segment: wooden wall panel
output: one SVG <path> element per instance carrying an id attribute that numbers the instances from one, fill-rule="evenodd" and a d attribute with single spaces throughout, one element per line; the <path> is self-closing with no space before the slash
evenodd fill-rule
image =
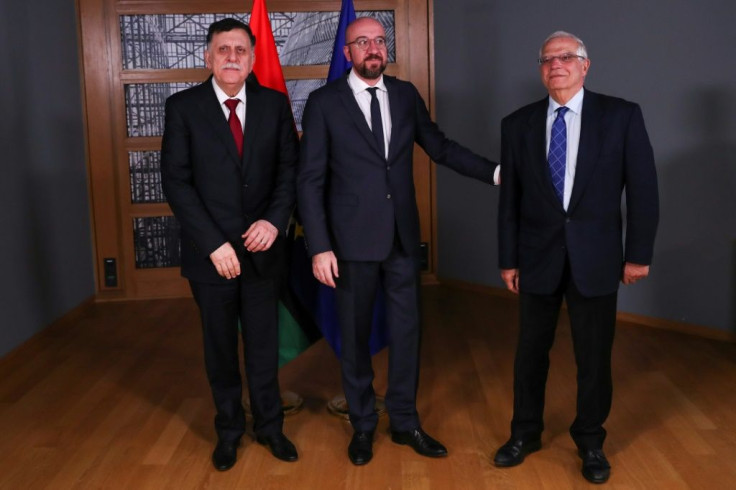
<path id="1" fill-rule="evenodd" d="M 133 218 L 171 215 L 167 204 L 131 204 L 128 152 L 160 149 L 160 137 L 127 137 L 124 85 L 134 83 L 187 82 L 204 80 L 208 75 L 207 69 L 155 70 L 123 70 L 119 15 L 175 13 L 251 12 L 252 1 L 221 0 L 206 2 L 199 0 L 77 0 L 80 17 L 89 165 L 97 278 L 97 298 L 102 300 L 185 296 L 189 294 L 188 284 L 179 276 L 179 268 L 136 269 L 133 241 Z M 390 64 L 387 73 L 412 81 L 428 104 L 432 103 L 431 40 L 431 0 L 354 0 L 355 10 L 394 10 L 397 62 Z M 434 282 L 436 269 L 434 199 L 434 174 L 429 158 L 418 148 L 415 158 L 415 179 L 422 231 L 422 241 L 429 244 L 429 263 L 424 275 L 425 282 Z M 312 11 L 340 11 L 340 1 L 293 0 L 289 1 L 268 0 L 267 5 L 269 12 Z M 326 78 L 327 66 L 291 66 L 283 68 L 286 79 Z M 115 287 L 106 286 L 104 278 L 104 258 L 114 258 L 117 262 L 118 281 Z"/>

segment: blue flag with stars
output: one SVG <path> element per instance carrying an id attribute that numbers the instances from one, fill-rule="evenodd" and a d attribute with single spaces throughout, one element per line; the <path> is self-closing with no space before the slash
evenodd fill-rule
<path id="1" fill-rule="evenodd" d="M 327 79 L 328 83 L 341 77 L 351 68 L 352 64 L 346 58 L 343 52 L 343 47 L 345 44 L 346 38 L 345 38 L 347 26 L 356 19 L 355 11 L 352 0 L 342 0 L 341 10 L 333 50 L 330 66 Z"/>

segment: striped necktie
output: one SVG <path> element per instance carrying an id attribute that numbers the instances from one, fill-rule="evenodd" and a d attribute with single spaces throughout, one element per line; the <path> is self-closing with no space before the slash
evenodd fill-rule
<path id="1" fill-rule="evenodd" d="M 557 117 L 553 123 L 550 135 L 550 140 L 548 160 L 551 178 L 557 195 L 560 201 L 564 206 L 564 189 L 566 165 L 567 135 L 567 130 L 564 116 L 569 109 L 563 106 L 557 109 Z"/>

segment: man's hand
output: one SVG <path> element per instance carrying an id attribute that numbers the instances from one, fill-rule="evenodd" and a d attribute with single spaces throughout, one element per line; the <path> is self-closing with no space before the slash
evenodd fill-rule
<path id="1" fill-rule="evenodd" d="M 622 281 L 622 283 L 626 285 L 633 284 L 642 279 L 648 276 L 650 267 L 649 265 L 643 265 L 626 262 L 624 266 Z"/>
<path id="2" fill-rule="evenodd" d="M 244 247 L 250 252 L 259 252 L 268 250 L 272 246 L 278 235 L 278 229 L 266 220 L 258 220 L 251 225 L 245 233 L 240 237 L 244 239 Z"/>
<path id="3" fill-rule="evenodd" d="M 337 287 L 333 279 L 339 277 L 337 261 L 335 254 L 331 251 L 321 253 L 317 254 L 312 257 L 312 265 L 314 277 L 321 283 L 333 288 Z"/>
<path id="4" fill-rule="evenodd" d="M 227 279 L 231 279 L 240 275 L 241 271 L 239 262 L 235 251 L 229 242 L 226 242 L 210 254 L 210 259 L 216 268 L 219 275 Z"/>
<path id="5" fill-rule="evenodd" d="M 519 292 L 518 286 L 519 274 L 519 269 L 501 269 L 501 276 L 508 289 L 514 293 L 518 294 Z"/>

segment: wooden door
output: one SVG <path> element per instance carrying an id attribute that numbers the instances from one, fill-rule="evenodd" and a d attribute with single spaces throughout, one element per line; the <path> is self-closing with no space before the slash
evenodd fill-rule
<path id="1" fill-rule="evenodd" d="M 229 15 L 248 22 L 253 1 L 199 0 L 78 0 L 80 21 L 89 170 L 92 205 L 98 299 L 171 297 L 189 295 L 188 285 L 180 276 L 178 226 L 161 192 L 159 165 L 165 99 L 171 94 L 205 80 L 208 75 L 203 59 L 207 27 L 213 21 Z M 298 125 L 308 93 L 323 84 L 327 74 L 341 1 L 289 1 L 267 0 L 267 5 Z M 378 17 L 387 28 L 390 49 L 388 73 L 414 82 L 427 103 L 431 103 L 431 0 L 353 0 L 357 14 Z M 434 175 L 428 156 L 417 150 L 414 165 L 423 242 L 426 246 L 425 280 L 434 281 L 435 261 Z"/>

